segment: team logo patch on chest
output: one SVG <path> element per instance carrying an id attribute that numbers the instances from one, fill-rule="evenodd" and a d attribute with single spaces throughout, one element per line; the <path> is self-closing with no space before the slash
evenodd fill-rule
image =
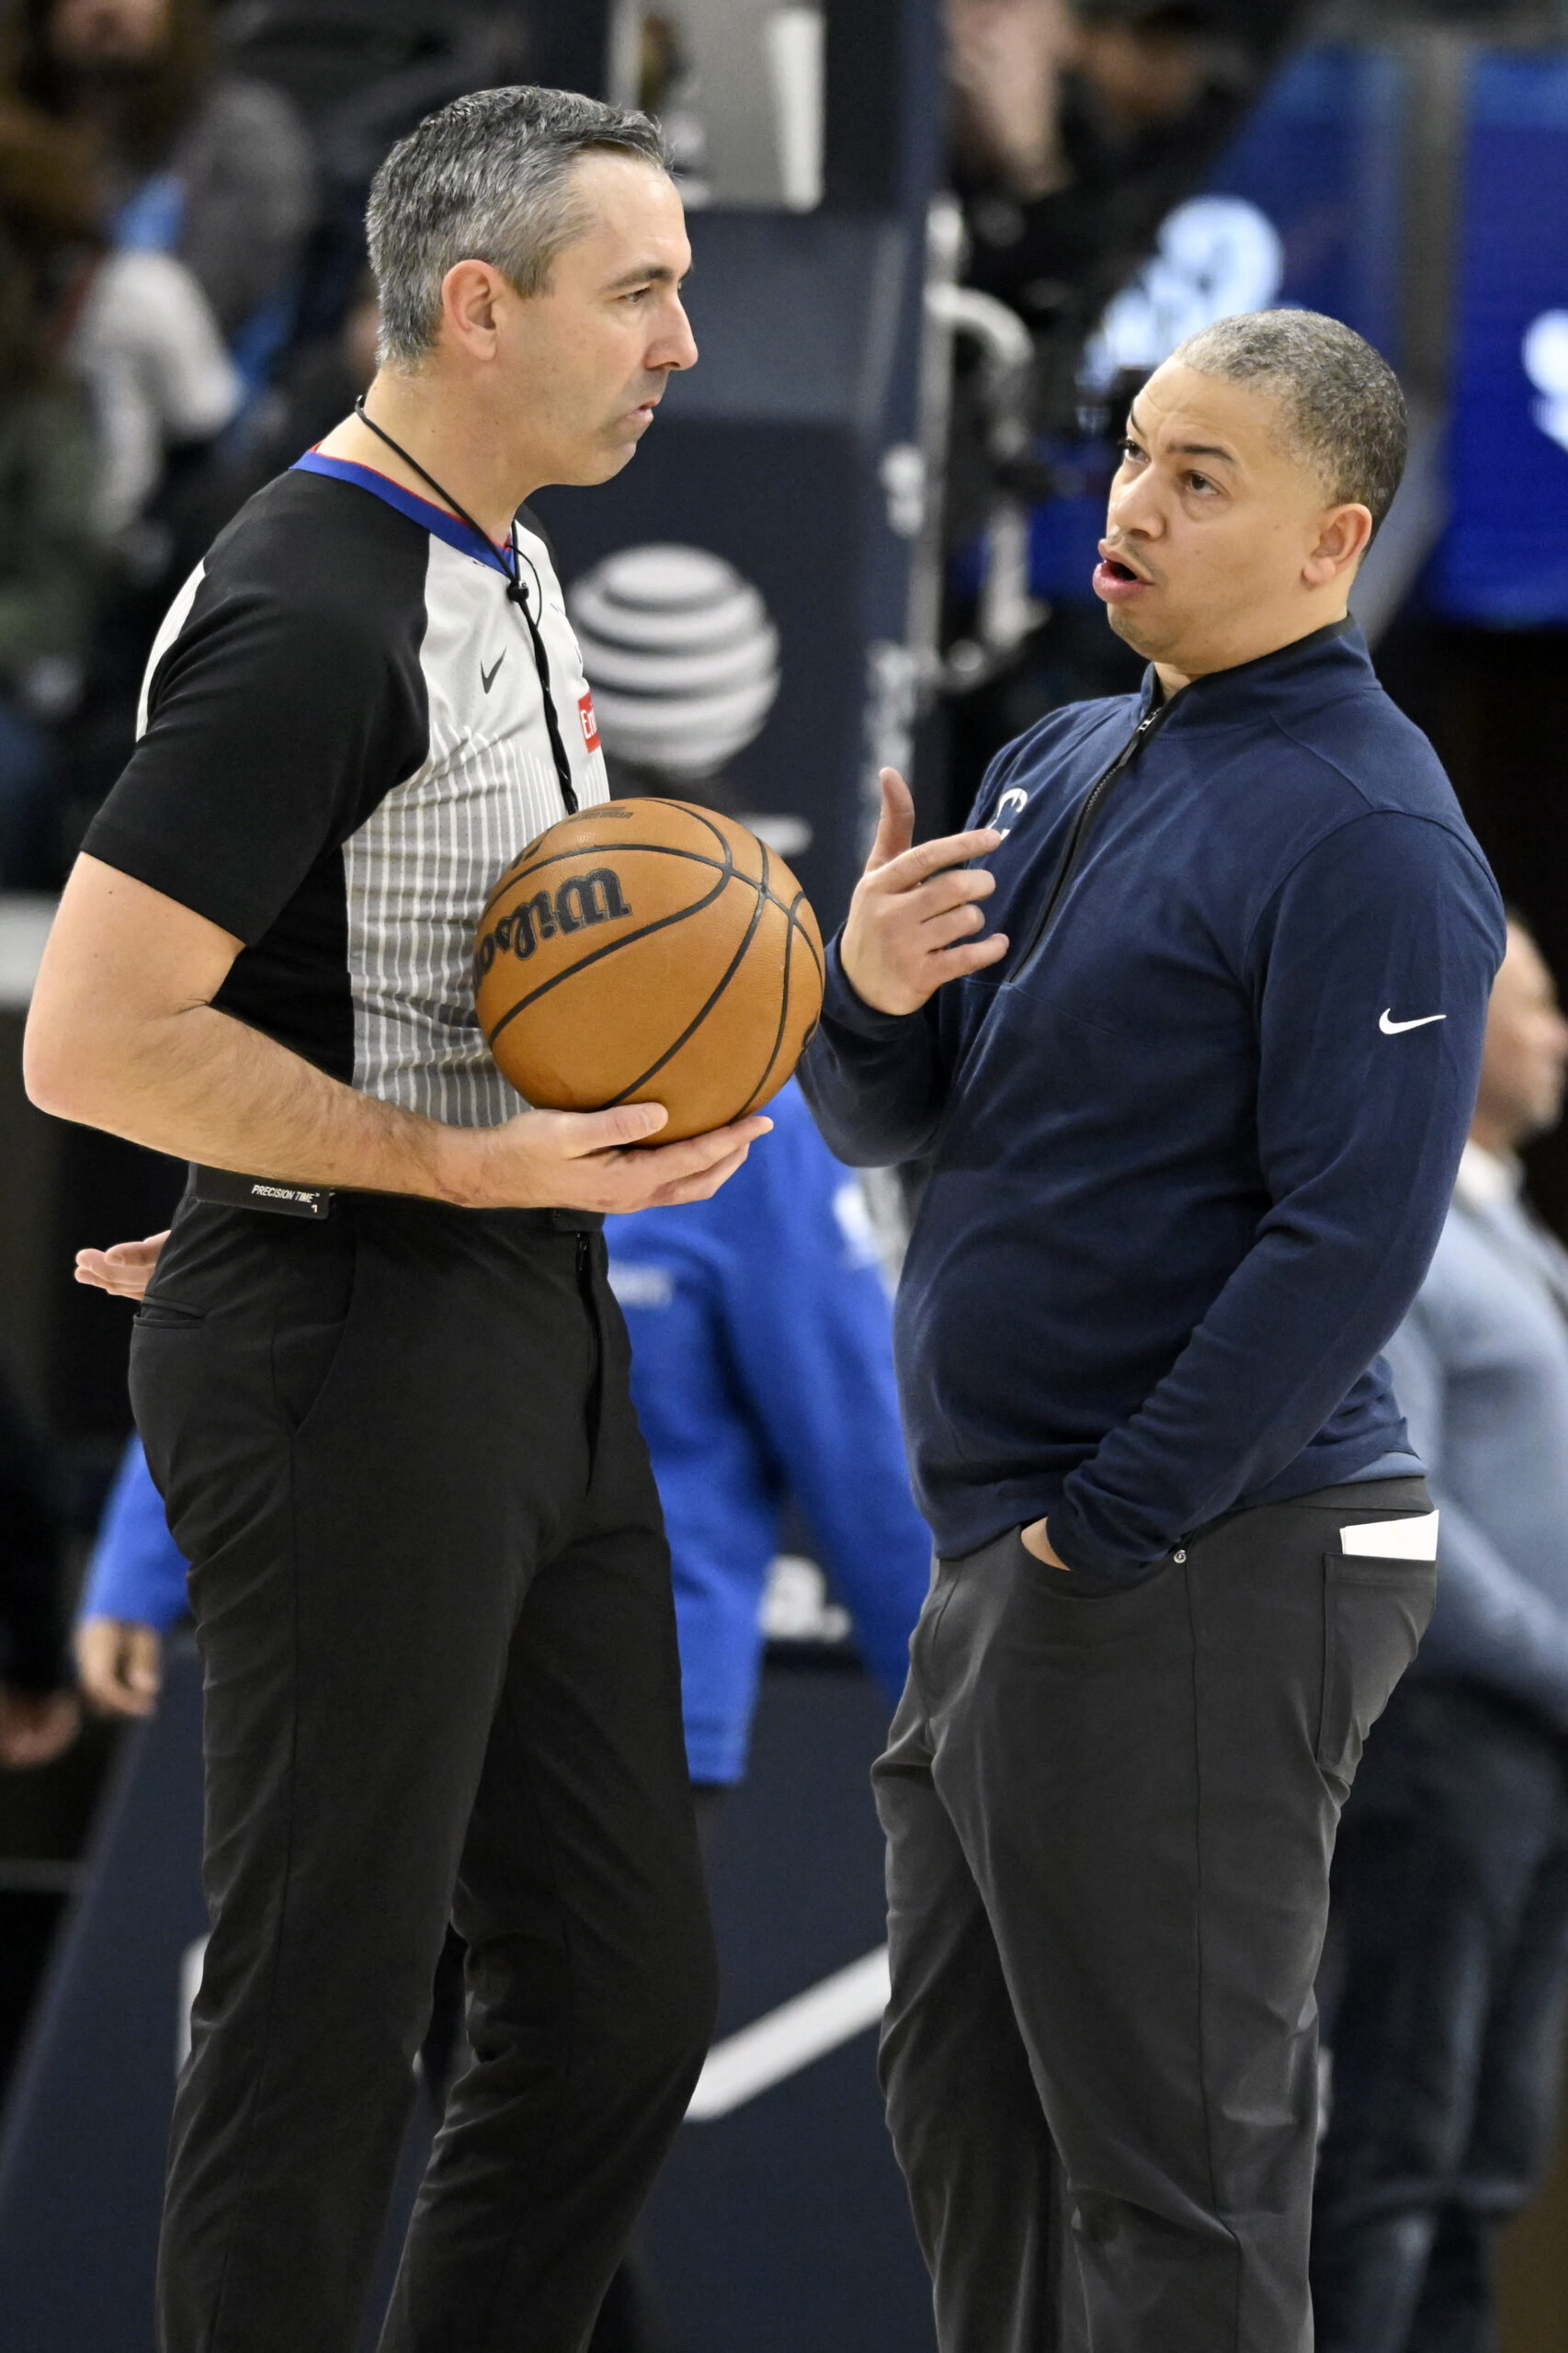
<path id="1" fill-rule="evenodd" d="M 590 692 L 585 692 L 578 701 L 577 705 L 585 749 L 591 753 L 600 748 L 600 740 Z"/>
<path id="2" fill-rule="evenodd" d="M 632 915 L 615 870 L 603 867 L 569 878 L 553 892 L 542 889 L 497 921 L 479 942 L 475 956 L 476 979 L 489 972 L 498 954 L 511 954 L 524 961 L 534 955 L 540 942 Z"/>

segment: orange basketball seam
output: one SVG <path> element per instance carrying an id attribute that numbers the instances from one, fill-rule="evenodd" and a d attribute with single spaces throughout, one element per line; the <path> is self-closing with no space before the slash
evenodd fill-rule
<path id="1" fill-rule="evenodd" d="M 647 1084 L 689 1041 L 725 993 L 749 950 L 762 915 L 766 893 L 756 886 L 756 904 L 745 932 L 720 982 L 684 1032 L 679 1035 L 653 1064 L 608 1099 L 605 1108 L 623 1101 L 636 1089 Z M 737 876 L 735 880 L 745 881 L 747 878 Z"/>
<path id="2" fill-rule="evenodd" d="M 824 962 L 817 944 L 813 942 L 811 932 L 800 919 L 796 911 L 804 904 L 812 915 L 814 923 L 814 911 L 811 910 L 806 892 L 801 888 L 787 912 L 791 929 L 799 931 L 821 979 L 825 983 Z M 775 901 L 778 905 L 783 903 Z"/>
<path id="3" fill-rule="evenodd" d="M 781 1050 L 787 1025 L 792 967 L 792 944 L 785 955 L 779 1019 L 773 1048 L 761 1077 L 736 1116 L 743 1117 L 765 1086 Z M 823 964 L 810 932 L 795 912 L 803 904 L 810 906 L 804 890 L 800 890 L 787 913 L 790 940 L 798 933 L 812 959 L 821 983 L 824 978 Z M 801 1052 L 811 1039 L 809 1034 L 802 1042 Z M 816 1025 L 814 1018 L 812 1026 L 813 1032 Z"/>
<path id="4" fill-rule="evenodd" d="M 788 1021 L 794 926 L 788 910 L 786 915 L 786 942 L 782 973 L 779 1015 L 773 1044 L 760 1078 L 742 1105 L 739 1116 L 743 1116 L 761 1092 L 779 1054 Z M 768 850 L 763 844 L 763 879 L 766 883 L 768 870 Z"/>

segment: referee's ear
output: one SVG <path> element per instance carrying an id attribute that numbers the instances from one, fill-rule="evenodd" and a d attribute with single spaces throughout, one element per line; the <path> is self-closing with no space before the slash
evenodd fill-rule
<path id="1" fill-rule="evenodd" d="M 521 300 L 498 267 L 472 256 L 456 263 L 443 278 L 441 291 L 442 330 L 455 347 L 472 359 L 487 360 L 494 358 L 500 329 L 500 312 L 506 302 Z"/>

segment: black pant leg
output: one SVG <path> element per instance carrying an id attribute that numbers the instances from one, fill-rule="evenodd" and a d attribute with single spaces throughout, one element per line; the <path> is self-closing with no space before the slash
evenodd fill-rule
<path id="1" fill-rule="evenodd" d="M 886 1841 L 891 1991 L 879 2049 L 879 2066 L 894 2149 L 907 2186 L 916 2234 L 933 2279 L 937 2343 L 946 2353 L 1081 2353 L 1082 2317 L 1075 2268 L 1064 2279 L 1056 2158 L 981 1890 L 933 1778 L 933 1737 L 923 1694 L 926 1672 L 938 1689 L 943 1678 L 933 1659 L 956 1574 L 949 1569 L 938 1578 L 912 1638 L 910 1676 L 872 1779 Z"/>
<path id="2" fill-rule="evenodd" d="M 1337 1526 L 1376 1513 L 1385 1488 L 1237 1516 L 1133 1590 L 1098 1596 L 1035 1561 L 1012 1536 L 961 1564 L 926 1657 L 934 1782 L 983 1898 L 1051 2137 L 1062 2159 L 1093 2353 L 1303 2353 L 1312 2341 L 1306 2262 L 1315 2113 L 1313 1978 L 1323 1935 L 1335 1817 L 1365 1730 L 1409 1659 L 1432 1601 L 1433 1570 L 1416 1563 L 1340 1563 Z M 981 2347 L 979 2329 L 952 2342 Z"/>
<path id="3" fill-rule="evenodd" d="M 456 1878 L 530 1579 L 570 1544 L 588 1495 L 597 1341 L 577 1282 L 575 1238 L 524 1219 L 472 1219 L 428 1204 L 355 1199 L 322 1225 L 187 1205 L 177 1224 L 135 1336 L 132 1387 L 150 1459 L 187 1557 L 207 1679 L 208 1891 L 213 1922 L 188 2068 L 177 2094 L 160 2276 L 162 2353 L 341 2353 L 353 2343 L 380 2234 Z M 496 2229 L 513 2227 L 528 2174 L 523 2163 L 495 2172 Z M 592 2308 L 574 2333 L 536 2342 L 574 2353 Z"/>
<path id="4" fill-rule="evenodd" d="M 717 2010 L 717 1974 L 680 1715 L 678 1655 L 667 1548 L 648 1456 L 629 1400 L 625 1328 L 602 1280 L 595 1288 L 608 1356 L 596 1420 L 593 1477 L 562 1545 L 534 1576 L 518 1619 L 458 1877 L 453 1922 L 467 1946 L 469 2063 L 453 2086 L 411 2229 L 382 2343 L 389 2353 L 575 2353 L 585 2338 L 702 2067 Z"/>

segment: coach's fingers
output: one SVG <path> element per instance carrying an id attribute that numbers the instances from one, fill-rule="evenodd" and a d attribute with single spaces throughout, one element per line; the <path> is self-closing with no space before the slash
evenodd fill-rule
<path id="1" fill-rule="evenodd" d="M 920 948 L 926 951 L 946 949 L 957 942 L 968 940 L 983 928 L 985 918 L 983 909 L 971 902 L 961 904 L 933 917 L 923 925 L 919 936 Z"/>
<path id="2" fill-rule="evenodd" d="M 964 868 L 939 871 L 899 902 L 901 910 L 906 906 L 917 921 L 944 915 L 956 906 L 976 904 L 994 894 L 996 878 L 984 868 Z"/>
<path id="3" fill-rule="evenodd" d="M 906 783 L 897 770 L 888 766 L 880 771 L 881 810 L 877 834 L 864 870 L 869 874 L 888 865 L 910 848 L 914 839 L 915 812 L 913 798 Z"/>
<path id="4" fill-rule="evenodd" d="M 987 828 L 939 838 L 906 849 L 871 877 L 872 885 L 880 893 L 916 890 L 933 875 L 946 869 L 965 867 L 971 860 L 986 857 L 997 848 L 1004 836 L 994 829 Z"/>
<path id="5" fill-rule="evenodd" d="M 996 963 L 1006 954 L 1011 943 L 1006 934 L 996 933 L 966 944 L 940 950 L 941 979 L 945 982 Z"/>

